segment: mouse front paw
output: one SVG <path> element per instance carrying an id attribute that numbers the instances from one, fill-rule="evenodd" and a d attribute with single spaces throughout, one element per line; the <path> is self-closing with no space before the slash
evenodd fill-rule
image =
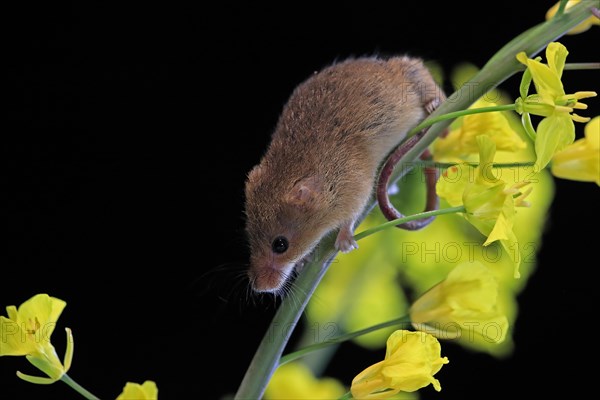
<path id="1" fill-rule="evenodd" d="M 344 224 L 341 228 L 337 236 L 335 244 L 335 248 L 343 253 L 347 253 L 353 250 L 358 248 L 358 244 L 353 237 L 353 232 L 352 228 L 353 224 Z"/>

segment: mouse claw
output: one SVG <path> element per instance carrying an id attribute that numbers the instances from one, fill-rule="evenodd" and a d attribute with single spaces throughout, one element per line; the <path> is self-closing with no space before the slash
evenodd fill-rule
<path id="1" fill-rule="evenodd" d="M 427 102 L 424 106 L 424 108 L 428 114 L 430 114 L 434 112 L 439 106 L 442 102 L 442 99 L 438 97 L 437 97 Z"/>
<path id="2" fill-rule="evenodd" d="M 335 245 L 336 249 L 344 253 L 349 253 L 349 252 L 358 248 L 358 245 L 355 240 L 351 239 L 352 240 L 339 240 L 339 235 L 336 241 Z"/>
<path id="3" fill-rule="evenodd" d="M 348 226 L 344 224 L 340 230 L 337 236 L 335 244 L 335 248 L 343 253 L 347 253 L 358 248 L 358 244 L 354 239 L 352 229 Z"/>

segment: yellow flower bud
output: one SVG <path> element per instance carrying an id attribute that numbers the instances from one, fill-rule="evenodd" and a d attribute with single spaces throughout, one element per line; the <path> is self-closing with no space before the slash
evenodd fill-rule
<path id="1" fill-rule="evenodd" d="M 445 364 L 449 362 L 447 357 L 441 357 L 441 346 L 436 338 L 424 332 L 413 332 L 405 330 L 398 330 L 391 334 L 387 341 L 386 354 L 385 359 L 365 369 L 353 379 L 351 389 L 352 397 L 359 399 L 387 399 L 401 392 L 413 392 L 430 384 L 438 391 L 442 390 L 439 381 L 433 377 L 441 368 Z"/>
<path id="2" fill-rule="evenodd" d="M 491 271 L 481 263 L 475 262 L 459 264 L 448 274 L 447 278 L 426 292 L 414 302 L 410 309 L 410 315 L 412 323 L 415 328 L 433 335 L 440 339 L 457 339 L 462 343 L 471 347 L 483 347 L 492 343 L 501 343 L 506 337 L 508 330 L 508 318 L 497 310 L 498 285 Z"/>
<path id="3" fill-rule="evenodd" d="M 158 400 L 158 389 L 156 383 L 152 381 L 147 380 L 142 384 L 127 382 L 121 394 L 117 398 L 116 400 Z"/>
<path id="4" fill-rule="evenodd" d="M 568 35 L 578 34 L 586 31 L 591 28 L 592 25 L 600 25 L 600 19 L 594 16 L 591 16 L 567 32 Z M 548 10 L 545 17 L 547 21 L 548 20 L 554 17 L 558 10 L 560 2 L 558 2 Z M 568 9 L 577 4 L 582 0 L 569 0 L 565 8 L 565 12 L 568 12 Z"/>

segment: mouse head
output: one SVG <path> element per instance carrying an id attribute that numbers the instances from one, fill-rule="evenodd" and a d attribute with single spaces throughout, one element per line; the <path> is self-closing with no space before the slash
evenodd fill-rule
<path id="1" fill-rule="evenodd" d="M 321 182 L 312 176 L 295 179 L 288 177 L 278 177 L 277 169 L 263 162 L 251 171 L 246 182 L 246 231 L 250 247 L 250 267 L 248 273 L 253 290 L 260 292 L 275 292 L 279 290 L 292 272 L 295 265 L 310 253 L 320 238 L 326 233 L 319 218 L 324 208 Z"/>

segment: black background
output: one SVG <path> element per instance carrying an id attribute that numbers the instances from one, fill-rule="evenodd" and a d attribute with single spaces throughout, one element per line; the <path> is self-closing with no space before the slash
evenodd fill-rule
<path id="1" fill-rule="evenodd" d="M 248 258 L 243 232 L 243 186 L 246 172 L 259 160 L 282 106 L 294 87 L 314 71 L 345 56 L 407 53 L 438 61 L 448 71 L 459 62 L 468 61 L 480 66 L 507 41 L 542 20 L 552 2 L 495 2 L 474 9 L 471 3 L 406 1 L 391 5 L 373 1 L 355 6 L 345 3 L 327 11 L 322 5 L 281 3 L 278 7 L 224 5 L 208 8 L 190 3 L 155 3 L 87 2 L 83 5 L 26 7 L 15 12 L 4 61 L 8 66 L 7 126 L 3 129 L 8 163 L 8 241 L 1 276 L 0 305 L 17 304 L 43 291 L 68 302 L 52 339 L 60 355 L 64 352 L 64 325 L 74 329 L 75 354 L 70 376 L 102 398 L 115 398 L 126 381 L 156 380 L 162 399 L 216 398 L 235 391 L 278 303 L 269 298 L 249 299 L 238 275 Z M 556 179 L 557 191 L 547 224 L 537 270 L 520 297 L 520 313 L 515 328 L 516 352 L 505 361 L 450 345 L 443 348 L 452 363 L 438 374 L 444 391 L 422 390 L 422 398 L 511 398 L 526 386 L 567 399 L 583 395 L 594 382 L 593 369 L 582 364 L 598 357 L 591 323 L 595 322 L 598 289 L 593 277 L 596 266 L 598 186 Z M 15 370 L 38 374 L 22 357 L 0 358 L 0 398 L 78 398 L 77 394 L 60 382 L 45 388 L 18 380 Z M 326 372 L 348 383 L 355 374 L 381 357 L 347 344 Z M 598 61 L 593 49 L 599 38 L 596 30 L 560 40 L 570 49 L 569 62 Z M 565 72 L 567 92 L 598 89 L 598 71 Z M 600 114 L 597 98 L 582 115 Z M 504 87 L 516 94 L 517 79 L 510 79 Z"/>

